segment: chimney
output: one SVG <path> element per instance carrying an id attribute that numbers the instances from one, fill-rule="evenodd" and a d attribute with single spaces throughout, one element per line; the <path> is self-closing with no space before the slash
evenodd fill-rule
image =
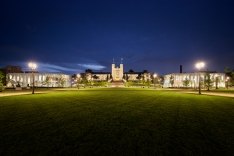
<path id="1" fill-rule="evenodd" d="M 182 70 L 182 65 L 180 65 L 180 73 L 184 72 Z"/>

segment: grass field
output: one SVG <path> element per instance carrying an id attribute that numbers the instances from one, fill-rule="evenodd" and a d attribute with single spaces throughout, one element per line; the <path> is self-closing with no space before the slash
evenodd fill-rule
<path id="1" fill-rule="evenodd" d="M 44 94 L 27 95 L 4 97 L 0 97 L 0 155 L 215 155 L 233 155 L 234 149 L 234 98 L 187 94 L 178 92 L 166 91 L 159 91 L 143 89 L 125 89 L 94 89 L 67 91 L 56 91 Z"/>
<path id="2" fill-rule="evenodd" d="M 232 88 L 228 88 L 230 89 L 219 89 L 215 90 L 217 89 L 213 89 L 209 92 L 215 92 L 220 93 L 218 92 L 223 93 L 227 93 L 234 94 L 234 89 Z"/>

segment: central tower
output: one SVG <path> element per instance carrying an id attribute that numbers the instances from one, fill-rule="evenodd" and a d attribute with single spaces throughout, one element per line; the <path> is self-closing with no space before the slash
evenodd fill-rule
<path id="1" fill-rule="evenodd" d="M 122 81 L 123 79 L 123 63 L 121 62 L 119 67 L 115 65 L 114 61 L 112 64 L 112 77 L 113 81 Z"/>

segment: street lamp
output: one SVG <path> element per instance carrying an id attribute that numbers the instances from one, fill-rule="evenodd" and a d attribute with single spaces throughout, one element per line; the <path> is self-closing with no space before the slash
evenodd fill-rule
<path id="1" fill-rule="evenodd" d="M 154 75 L 153 73 L 154 83 L 154 90 L 156 88 L 155 84 L 155 80 L 157 76 L 156 72 Z"/>
<path id="2" fill-rule="evenodd" d="M 200 75 L 200 70 L 205 67 L 205 63 L 203 62 L 199 62 L 195 64 L 195 67 L 198 69 L 199 73 L 199 94 L 201 94 L 201 83 L 200 78 L 201 80 Z"/>
<path id="3" fill-rule="evenodd" d="M 33 84 L 32 90 L 32 94 L 34 94 L 34 90 L 35 82 L 34 72 L 37 67 L 37 64 L 33 62 L 30 62 L 28 65 L 28 67 L 32 70 Z"/>
<path id="4" fill-rule="evenodd" d="M 79 90 L 79 82 L 81 75 L 79 74 L 77 74 L 77 87 Z"/>
<path id="5" fill-rule="evenodd" d="M 89 88 L 93 88 L 93 75 L 91 78 L 91 87 Z"/>
<path id="6" fill-rule="evenodd" d="M 228 76 L 226 79 L 226 87 L 228 90 L 229 80 L 230 78 Z"/>
<path id="7" fill-rule="evenodd" d="M 219 79 L 217 74 L 214 75 L 215 81 L 215 88 L 218 89 L 218 83 Z"/>

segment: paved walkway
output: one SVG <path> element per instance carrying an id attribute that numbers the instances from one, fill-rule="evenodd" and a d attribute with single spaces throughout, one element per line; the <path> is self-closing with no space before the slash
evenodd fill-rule
<path id="1" fill-rule="evenodd" d="M 218 96 L 229 97 L 233 97 L 234 99 L 234 94 L 230 93 L 223 93 L 209 92 L 202 92 L 203 95 L 207 95 Z M 196 94 L 198 94 L 198 92 L 194 92 L 190 91 L 192 92 L 186 92 L 185 90 L 185 93 Z"/>
<path id="2" fill-rule="evenodd" d="M 0 91 L 0 97 L 12 96 L 23 95 L 29 95 L 33 93 L 30 91 L 16 91 L 14 92 L 3 92 L 1 93 Z M 226 97 L 230 97 L 234 98 L 234 94 L 232 93 L 225 93 L 209 92 L 205 92 L 205 91 L 201 93 L 204 95 L 220 96 Z M 176 91 L 180 91 L 184 93 L 194 94 L 198 94 L 198 92 L 196 91 L 187 91 L 177 90 L 173 90 Z M 35 94 L 47 93 L 51 91 L 36 91 Z M 171 88 L 170 90 L 172 90 Z"/>
<path id="3" fill-rule="evenodd" d="M 17 92 L 18 91 L 14 92 L 6 92 L 0 93 L 0 97 L 12 96 L 23 95 L 29 95 L 33 93 L 28 91 L 23 91 Z M 47 91 L 39 91 L 35 92 L 35 94 L 47 93 L 45 92 Z"/>

